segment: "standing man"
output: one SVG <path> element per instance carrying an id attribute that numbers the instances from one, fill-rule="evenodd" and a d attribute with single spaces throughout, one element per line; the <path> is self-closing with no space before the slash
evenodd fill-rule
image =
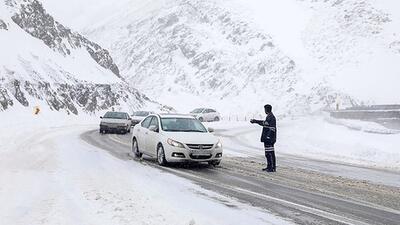
<path id="1" fill-rule="evenodd" d="M 258 124 L 263 127 L 261 138 L 261 142 L 264 142 L 265 154 L 267 161 L 267 167 L 263 169 L 263 171 L 272 172 L 276 172 L 276 161 L 274 149 L 274 145 L 276 141 L 277 130 L 276 127 L 276 119 L 272 112 L 272 106 L 268 104 L 263 107 L 267 116 L 266 117 L 265 121 L 252 119 L 249 122 Z"/>

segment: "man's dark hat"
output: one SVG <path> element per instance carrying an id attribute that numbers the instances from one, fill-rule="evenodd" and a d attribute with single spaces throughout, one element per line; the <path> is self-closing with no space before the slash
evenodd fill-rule
<path id="1" fill-rule="evenodd" d="M 265 106 L 264 104 L 264 108 L 267 112 L 271 112 L 272 110 L 272 106 L 270 104 L 266 104 Z"/>

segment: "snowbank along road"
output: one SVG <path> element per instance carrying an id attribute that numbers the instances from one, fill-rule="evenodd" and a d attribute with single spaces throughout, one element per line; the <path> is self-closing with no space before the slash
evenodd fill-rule
<path id="1" fill-rule="evenodd" d="M 204 164 L 192 165 L 173 165 L 169 167 L 159 167 L 154 160 L 146 158 L 142 159 L 134 159 L 130 153 L 131 149 L 130 135 L 120 135 L 114 134 L 102 135 L 95 131 L 89 131 L 82 134 L 81 138 L 90 144 L 105 150 L 114 156 L 122 160 L 132 160 L 136 163 L 144 164 L 153 169 L 158 169 L 190 180 L 204 188 L 269 211 L 277 215 L 291 219 L 298 224 L 397 224 L 400 219 L 400 187 L 399 182 L 400 174 L 393 172 L 342 164 L 306 159 L 293 156 L 278 155 L 279 165 L 278 172 L 273 174 L 260 171 L 264 163 L 263 157 L 255 155 L 251 152 L 241 151 L 250 147 L 240 141 L 240 135 L 251 132 L 248 128 L 239 130 L 234 134 L 230 133 L 225 130 L 218 130 L 216 134 L 229 139 L 233 146 L 225 146 L 226 151 L 240 153 L 248 157 L 226 156 L 219 167 L 214 168 Z"/>

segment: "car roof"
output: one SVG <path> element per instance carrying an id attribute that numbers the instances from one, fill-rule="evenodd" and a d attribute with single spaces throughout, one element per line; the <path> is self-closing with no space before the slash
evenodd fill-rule
<path id="1" fill-rule="evenodd" d="M 214 110 L 216 109 L 204 107 L 202 108 L 196 108 L 193 110 L 201 110 L 199 109 L 204 110 L 209 109 Z"/>
<path id="2" fill-rule="evenodd" d="M 116 111 L 108 111 L 105 113 L 119 113 L 128 114 L 126 112 Z"/>
<path id="3" fill-rule="evenodd" d="M 162 113 L 160 114 L 156 114 L 161 118 L 192 118 L 190 119 L 195 118 L 191 115 L 185 114 L 174 114 L 166 113 Z"/>

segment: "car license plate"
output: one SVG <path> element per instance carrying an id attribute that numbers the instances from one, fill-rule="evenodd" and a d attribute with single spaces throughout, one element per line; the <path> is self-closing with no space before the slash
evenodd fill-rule
<path id="1" fill-rule="evenodd" d="M 209 153 L 192 153 L 193 156 L 208 156 L 211 154 Z"/>

